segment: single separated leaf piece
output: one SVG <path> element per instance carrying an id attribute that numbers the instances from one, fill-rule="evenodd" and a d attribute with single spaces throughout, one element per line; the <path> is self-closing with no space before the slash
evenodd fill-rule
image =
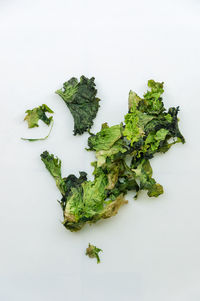
<path id="1" fill-rule="evenodd" d="M 53 118 L 51 115 L 51 117 L 47 117 L 46 112 L 50 113 L 54 113 L 46 104 L 42 104 L 42 105 L 31 110 L 27 110 L 26 112 L 27 114 L 24 119 L 24 120 L 28 122 L 28 126 L 29 128 L 38 127 L 38 121 L 41 120 L 46 124 L 49 126 Z"/>
<path id="2" fill-rule="evenodd" d="M 74 135 L 78 134 L 82 134 L 91 128 L 93 124 L 93 120 L 96 116 L 99 108 L 99 103 L 100 99 L 96 97 L 97 91 L 95 87 L 96 86 L 94 82 L 95 78 L 93 77 L 89 79 L 82 75 L 79 82 L 77 78 L 72 78 L 68 81 L 63 84 L 63 88 L 56 91 L 56 92 L 64 101 L 68 107 L 73 117 L 74 121 Z"/>
<path id="3" fill-rule="evenodd" d="M 92 258 L 96 258 L 97 259 L 97 263 L 101 263 L 100 262 L 99 252 L 103 252 L 102 251 L 101 249 L 96 247 L 97 246 L 92 245 L 89 243 L 87 250 L 86 248 L 86 253 L 85 253 L 88 257 Z"/>
<path id="4" fill-rule="evenodd" d="M 55 113 L 45 104 L 42 105 L 31 110 L 27 110 L 26 112 L 27 114 L 24 119 L 24 120 L 28 122 L 28 127 L 30 128 L 39 127 L 38 122 L 40 120 L 41 120 L 46 124 L 49 126 L 51 123 L 51 126 L 49 132 L 45 137 L 39 138 L 20 138 L 23 140 L 32 142 L 42 140 L 46 140 L 49 136 L 53 127 L 53 117 L 51 116 L 49 117 L 45 114 L 48 113 Z"/>

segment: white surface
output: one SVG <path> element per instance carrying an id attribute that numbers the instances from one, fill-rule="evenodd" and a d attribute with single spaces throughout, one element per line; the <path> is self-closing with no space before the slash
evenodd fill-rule
<path id="1" fill-rule="evenodd" d="M 82 0 L 2 1 L 0 3 L 0 59 L 1 103 L 0 122 L 1 146 L 0 150 L 1 168 L 0 235 L 1 239 L 0 256 L 0 300 L 39 301 L 68 300 L 73 301 L 111 301 L 178 301 L 200 301 L 200 218 L 199 175 L 200 162 L 199 155 L 199 121 L 200 107 L 199 92 L 200 70 L 200 2 L 196 0 L 180 1 L 150 1 Z M 141 94 L 146 90 L 146 81 L 151 78 L 165 82 L 165 91 L 164 99 L 166 106 L 180 105 L 180 128 L 187 141 L 186 145 L 177 145 L 166 154 L 153 160 L 154 177 L 164 186 L 165 194 L 156 199 L 150 199 L 143 194 L 137 201 L 131 201 L 113 218 L 84 229 L 77 233 L 70 233 L 61 225 L 62 213 L 57 201 L 60 197 L 53 180 L 44 167 L 40 159 L 41 152 L 46 149 L 60 157 L 63 164 L 63 176 L 83 170 L 91 173 L 90 162 L 94 159 L 94 155 L 83 150 L 87 143 L 87 133 L 80 137 L 72 136 L 73 123 L 71 115 L 64 103 L 54 92 L 65 80 L 78 75 L 95 76 L 101 102 L 101 107 L 92 130 L 97 132 L 102 122 L 108 121 L 110 125 L 120 122 L 127 111 L 127 97 L 130 88 Z M 43 103 L 48 104 L 55 112 L 55 124 L 48 141 L 30 143 L 19 140 L 21 136 L 30 137 L 45 135 L 47 128 L 41 124 L 41 128 L 29 130 L 23 121 L 24 111 Z M 101 256 L 102 263 L 98 265 L 83 254 L 89 241 L 105 251 Z"/>

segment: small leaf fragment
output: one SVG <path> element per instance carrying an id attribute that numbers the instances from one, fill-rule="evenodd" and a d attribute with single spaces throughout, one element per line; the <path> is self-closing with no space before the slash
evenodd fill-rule
<path id="1" fill-rule="evenodd" d="M 101 263 L 100 262 L 99 252 L 104 252 L 99 248 L 95 247 L 97 246 L 91 245 L 89 242 L 88 248 L 87 246 L 86 253 L 85 253 L 88 257 L 92 258 L 96 258 L 97 259 L 97 263 Z"/>
<path id="2" fill-rule="evenodd" d="M 23 140 L 33 142 L 35 141 L 46 140 L 49 136 L 53 127 L 53 118 L 52 116 L 48 117 L 45 112 L 50 113 L 54 113 L 46 104 L 42 104 L 42 105 L 31 110 L 27 110 L 26 112 L 27 114 L 23 120 L 28 122 L 28 128 L 30 128 L 39 127 L 38 122 L 40 120 L 41 120 L 46 124 L 49 126 L 50 124 L 51 126 L 51 127 L 48 134 L 44 137 L 40 138 L 20 138 Z"/>
<path id="3" fill-rule="evenodd" d="M 50 125 L 51 122 L 53 117 L 47 117 L 46 112 L 50 113 L 54 113 L 46 104 L 42 104 L 42 105 L 31 110 L 27 110 L 26 112 L 27 114 L 24 119 L 24 120 L 28 122 L 28 127 L 31 128 L 40 126 L 38 124 L 39 119 L 40 120 L 42 120 L 45 124 Z"/>

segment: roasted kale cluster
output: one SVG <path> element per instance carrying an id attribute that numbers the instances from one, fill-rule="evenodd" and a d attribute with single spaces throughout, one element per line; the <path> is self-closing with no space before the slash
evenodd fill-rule
<path id="1" fill-rule="evenodd" d="M 152 176 L 152 169 L 150 164 L 150 160 L 157 153 L 164 153 L 169 150 L 172 145 L 180 142 L 185 143 L 184 138 L 180 132 L 178 126 L 178 115 L 179 108 L 173 107 L 166 110 L 163 103 L 162 96 L 164 89 L 162 84 L 149 79 L 148 83 L 149 89 L 142 98 L 135 93 L 130 90 L 129 97 L 129 111 L 125 116 L 124 121 L 120 124 L 109 127 L 107 123 L 103 124 L 101 130 L 96 134 L 90 134 L 88 141 L 88 150 L 96 153 L 96 161 L 92 163 L 94 179 L 93 181 L 87 180 L 87 174 L 81 171 L 79 177 L 73 175 L 63 178 L 61 174 L 61 161 L 46 151 L 41 154 L 41 158 L 47 168 L 56 181 L 56 184 L 62 195 L 60 203 L 63 211 L 64 220 L 63 225 L 71 231 L 78 231 L 87 223 L 94 223 L 101 219 L 105 219 L 113 216 L 117 214 L 118 210 L 122 205 L 127 203 L 125 196 L 128 191 L 135 191 L 135 199 L 138 195 L 139 191 L 146 190 L 149 197 L 157 197 L 163 193 L 163 188 Z M 85 89 L 81 86 L 85 79 L 83 77 L 80 84 L 74 79 L 64 85 L 64 90 L 57 92 L 66 102 L 75 119 L 75 126 L 74 133 L 82 133 L 84 126 L 84 121 L 88 121 L 91 115 L 87 115 L 87 104 L 90 112 L 91 103 L 86 101 L 87 98 L 84 93 Z M 76 111 L 80 110 L 77 105 L 78 101 L 83 102 L 83 109 L 81 117 L 83 128 L 80 128 L 80 124 L 76 118 Z M 91 92 L 95 103 L 96 92 L 91 81 Z M 96 108 L 98 105 L 98 100 L 96 100 Z M 95 108 L 93 116 L 96 114 Z"/>

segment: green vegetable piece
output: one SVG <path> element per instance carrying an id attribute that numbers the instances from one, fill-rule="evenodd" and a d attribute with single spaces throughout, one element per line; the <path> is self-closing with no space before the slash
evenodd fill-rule
<path id="1" fill-rule="evenodd" d="M 115 142 L 121 138 L 122 134 L 120 125 L 113 126 L 109 127 L 106 122 L 105 124 L 102 125 L 102 128 L 100 132 L 95 135 L 92 135 L 92 136 L 88 138 L 88 144 L 91 150 L 99 151 L 100 150 L 108 150 L 113 146 Z"/>
<path id="2" fill-rule="evenodd" d="M 164 91 L 163 87 L 164 83 L 155 82 L 154 80 L 149 80 L 148 82 L 148 86 L 151 90 L 146 92 L 144 95 L 144 100 L 141 104 L 140 110 L 145 112 L 149 114 L 153 114 L 157 115 L 164 111 L 165 110 L 164 105 L 162 101 L 161 95 L 162 95 Z"/>
<path id="3" fill-rule="evenodd" d="M 127 139 L 131 141 L 131 144 L 135 143 L 133 142 L 138 142 L 145 134 L 144 129 L 145 125 L 154 118 L 153 116 L 143 113 L 138 110 L 138 106 L 141 100 L 137 95 L 137 94 L 131 91 L 129 93 L 129 113 L 125 115 L 125 128 L 123 134 L 123 135 L 127 137 Z"/>
<path id="4" fill-rule="evenodd" d="M 167 114 L 164 116 L 166 120 L 170 123 L 171 123 L 173 118 L 172 117 L 170 114 Z"/>
<path id="5" fill-rule="evenodd" d="M 124 195 L 130 190 L 135 190 L 136 192 L 140 189 L 135 179 L 135 174 L 127 164 L 126 165 L 124 154 L 123 154 L 116 156 L 118 157 L 114 160 L 109 159 L 111 158 L 107 158 L 106 163 L 100 167 L 99 168 L 97 162 L 93 162 L 92 165 L 93 165 L 95 169 L 93 173 L 96 176 L 103 172 L 106 175 L 108 183 L 106 187 L 108 197 L 113 201 L 114 201 L 119 197 L 124 199 Z M 117 202 L 121 201 L 119 200 L 121 199 L 117 199 Z M 124 205 L 126 202 L 126 200 L 124 200 Z"/>
<path id="6" fill-rule="evenodd" d="M 46 112 L 51 113 L 55 113 L 45 104 L 42 105 L 31 110 L 27 110 L 26 112 L 27 114 L 24 119 L 24 120 L 28 122 L 28 127 L 31 128 L 38 127 L 38 121 L 41 120 L 46 124 L 49 126 L 51 123 L 51 127 L 48 134 L 44 137 L 40 138 L 20 138 L 23 140 L 33 142 L 35 141 L 46 140 L 49 136 L 51 132 L 53 125 L 53 117 L 47 117 Z"/>
<path id="7" fill-rule="evenodd" d="M 149 133 L 149 134 L 146 139 L 145 141 L 145 145 L 149 147 L 153 153 L 154 152 L 158 149 L 158 148 L 162 140 L 163 141 L 164 141 L 166 137 L 169 132 L 170 131 L 163 128 L 162 128 L 155 133 Z"/>
<path id="8" fill-rule="evenodd" d="M 96 181 L 92 182 L 92 181 L 85 182 L 80 186 L 76 188 L 72 188 L 70 196 L 66 199 L 66 205 L 64 209 L 64 219 L 63 223 L 66 228 L 73 232 L 79 230 L 87 223 L 94 223 L 101 219 L 105 219 L 116 215 L 118 211 L 121 206 L 128 202 L 124 199 L 122 195 L 118 196 L 115 200 L 106 201 L 106 193 L 104 184 L 101 183 L 102 178 L 100 176 Z M 100 192 L 97 191 L 99 188 Z"/>
<path id="9" fill-rule="evenodd" d="M 97 263 L 100 263 L 99 252 L 103 252 L 102 250 L 93 245 L 92 246 L 89 242 L 88 249 L 87 247 L 86 252 L 85 254 L 91 258 L 95 258 L 97 259 Z"/>
<path id="10" fill-rule="evenodd" d="M 95 78 L 93 77 L 89 79 L 84 76 L 80 76 L 80 83 L 77 78 L 72 78 L 68 81 L 63 84 L 63 89 L 60 89 L 55 92 L 57 94 L 62 98 L 68 107 L 73 117 L 74 121 L 74 135 L 78 134 L 80 135 L 92 127 L 93 123 L 93 119 L 96 117 L 99 107 L 99 103 L 100 99 L 96 97 L 97 91 L 95 87 L 96 86 L 94 82 Z"/>
<path id="11" fill-rule="evenodd" d="M 62 195 L 65 195 L 65 183 L 63 179 L 62 180 L 61 171 L 61 160 L 53 155 L 51 155 L 47 152 L 49 151 L 44 151 L 41 155 L 41 159 L 45 165 L 47 169 L 55 180 L 56 182 L 56 184 Z"/>
<path id="12" fill-rule="evenodd" d="M 163 187 L 155 181 L 152 177 L 152 169 L 149 160 L 147 160 L 143 159 L 139 165 L 134 169 L 132 170 L 135 172 L 137 180 L 138 178 L 140 182 L 140 190 L 146 190 L 149 192 L 147 193 L 149 197 L 157 197 L 161 194 L 163 193 Z"/>
<path id="13" fill-rule="evenodd" d="M 45 124 L 50 125 L 51 122 L 53 117 L 47 117 L 46 112 L 51 113 L 55 113 L 45 104 L 42 105 L 31 110 L 27 110 L 26 112 L 27 114 L 24 119 L 24 120 L 28 122 L 28 127 L 31 128 L 40 126 L 38 124 L 39 119 L 40 120 L 42 120 Z"/>
<path id="14" fill-rule="evenodd" d="M 96 155 L 98 167 L 103 165 L 106 161 L 107 156 L 108 157 L 112 157 L 117 153 L 121 152 L 122 153 L 126 152 L 127 149 L 120 138 L 122 137 L 122 125 L 118 125 L 109 127 L 106 122 L 102 127 L 101 131 L 99 132 L 95 135 L 91 135 L 88 139 L 88 144 L 90 148 L 87 150 L 94 150 L 96 151 Z"/>
<path id="15" fill-rule="evenodd" d="M 65 220 L 64 223 L 67 227 L 67 225 L 69 218 L 73 217 L 73 221 L 77 223 L 81 221 L 87 221 L 96 220 L 99 216 L 103 209 L 104 205 L 104 201 L 106 197 L 106 193 L 105 189 L 107 182 L 106 175 L 102 174 L 93 181 L 86 181 L 81 184 L 81 186 L 71 189 L 71 193 L 68 197 L 66 202 L 66 206 L 64 212 L 64 216 Z"/>

